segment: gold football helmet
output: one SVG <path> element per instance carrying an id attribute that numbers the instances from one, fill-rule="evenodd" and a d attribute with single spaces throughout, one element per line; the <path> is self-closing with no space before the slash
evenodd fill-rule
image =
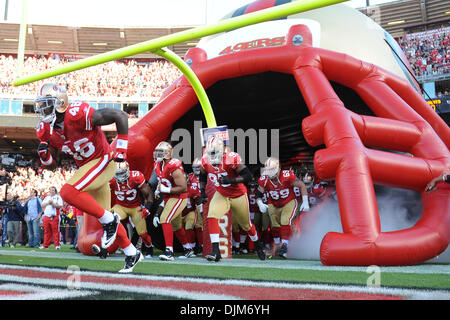
<path id="1" fill-rule="evenodd" d="M 278 175 L 280 171 L 280 163 L 278 159 L 273 157 L 269 157 L 266 161 L 263 170 L 263 175 L 265 175 L 269 177 L 269 179 L 275 179 Z"/>
<path id="2" fill-rule="evenodd" d="M 38 91 L 37 97 L 35 100 L 35 108 L 34 106 L 35 113 L 40 114 L 42 121 L 49 123 L 53 122 L 56 117 L 56 111 L 60 113 L 64 113 L 69 106 L 67 93 L 65 88 L 63 86 L 53 83 L 46 83 L 41 86 Z"/>
<path id="3" fill-rule="evenodd" d="M 115 179 L 120 183 L 124 183 L 129 179 L 130 175 L 129 165 L 128 162 L 124 161 L 117 163 L 117 167 L 115 175 Z"/>
<path id="4" fill-rule="evenodd" d="M 303 178 L 303 181 L 306 187 L 308 188 L 312 187 L 314 180 L 313 176 L 310 174 L 308 173 L 307 172 Z"/>
<path id="5" fill-rule="evenodd" d="M 195 176 L 196 174 L 196 176 L 200 175 L 201 171 L 200 172 L 201 164 L 201 160 L 199 158 L 195 158 L 192 164 L 192 170 Z"/>
<path id="6" fill-rule="evenodd" d="M 214 166 L 222 164 L 225 147 L 223 140 L 217 137 L 213 136 L 208 139 L 208 140 L 205 147 L 205 151 L 207 155 L 209 161 L 211 165 L 215 165 Z"/>
<path id="7" fill-rule="evenodd" d="M 154 150 L 153 155 L 155 163 L 156 162 L 160 162 L 164 160 L 169 160 L 172 158 L 173 148 L 170 143 L 169 143 L 165 141 L 161 141 L 156 147 Z"/>

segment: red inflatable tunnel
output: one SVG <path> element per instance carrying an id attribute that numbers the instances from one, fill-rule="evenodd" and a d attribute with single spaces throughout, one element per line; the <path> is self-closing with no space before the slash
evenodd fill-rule
<path id="1" fill-rule="evenodd" d="M 222 79 L 229 79 L 271 71 L 293 75 L 310 114 L 301 121 L 302 134 L 310 146 L 324 146 L 314 154 L 314 165 L 319 178 L 327 180 L 335 180 L 337 190 L 343 233 L 330 232 L 323 239 L 320 251 L 321 262 L 325 265 L 381 265 L 407 265 L 416 264 L 435 257 L 447 248 L 450 238 L 450 191 L 441 189 L 429 194 L 422 193 L 426 185 L 432 178 L 450 168 L 450 129 L 407 81 L 372 64 L 366 63 L 348 55 L 314 47 L 309 29 L 303 25 L 295 25 L 290 28 L 285 45 L 281 46 L 241 51 L 207 60 L 205 51 L 199 48 L 190 49 L 185 58 L 192 60 L 192 68 L 206 89 Z M 141 120 L 129 130 L 129 156 L 131 166 L 143 172 L 148 179 L 151 173 L 153 164 L 152 152 L 157 143 L 167 138 L 172 131 L 174 123 L 198 103 L 196 95 L 186 79 L 182 76 L 165 93 L 158 104 Z M 382 232 L 373 184 L 387 185 L 421 192 L 422 211 L 420 220 L 410 229 L 391 232 Z M 349 110 L 335 92 L 329 81 L 345 86 L 354 90 L 373 112 L 374 116 L 361 115 Z M 84 243 L 99 237 L 99 224 L 88 218 L 83 231 Z M 296 35 L 301 35 L 303 39 L 301 46 L 291 40 Z"/>

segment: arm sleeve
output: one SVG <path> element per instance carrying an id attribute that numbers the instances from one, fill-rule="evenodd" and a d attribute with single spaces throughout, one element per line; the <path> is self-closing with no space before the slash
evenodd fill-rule
<path id="1" fill-rule="evenodd" d="M 243 183 L 245 184 L 251 181 L 253 177 L 251 172 L 250 171 L 248 167 L 246 167 L 238 174 L 244 179 Z"/>

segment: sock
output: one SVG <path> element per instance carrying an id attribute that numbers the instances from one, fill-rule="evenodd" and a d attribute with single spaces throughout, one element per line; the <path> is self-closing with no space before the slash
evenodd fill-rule
<path id="1" fill-rule="evenodd" d="M 251 240 L 255 242 L 258 241 L 258 236 L 256 232 L 256 229 L 254 225 L 252 225 L 250 229 L 247 233 Z"/>
<path id="2" fill-rule="evenodd" d="M 210 240 L 212 244 L 217 243 L 218 245 L 219 241 L 219 234 L 210 234 Z"/>
<path id="3" fill-rule="evenodd" d="M 237 247 L 239 247 L 240 243 L 240 233 L 238 232 L 232 232 L 232 239 L 234 244 L 233 245 Z"/>
<path id="4" fill-rule="evenodd" d="M 176 237 L 183 246 L 183 247 L 188 243 L 186 235 L 184 228 L 180 228 L 180 229 L 174 232 Z"/>
<path id="5" fill-rule="evenodd" d="M 185 230 L 187 241 L 189 244 L 194 245 L 195 243 L 195 231 L 192 229 L 188 230 Z"/>
<path id="6" fill-rule="evenodd" d="M 104 210 L 104 215 L 97 220 L 102 224 L 106 224 L 112 222 L 114 219 L 114 215 L 110 212 L 106 210 Z"/>
<path id="7" fill-rule="evenodd" d="M 247 238 L 247 234 L 240 234 L 240 238 L 239 241 L 242 245 L 243 244 L 245 243 Z"/>
<path id="8" fill-rule="evenodd" d="M 173 248 L 173 228 L 171 224 L 172 223 L 163 223 L 161 224 L 163 231 L 166 246 L 166 250 L 168 246 Z"/>
<path id="9" fill-rule="evenodd" d="M 142 239 L 144 243 L 147 247 L 150 247 L 152 245 L 152 241 L 150 235 L 146 233 L 142 234 L 140 236 Z"/>
<path id="10" fill-rule="evenodd" d="M 119 222 L 116 240 L 120 248 L 123 248 L 121 249 L 128 247 L 131 243 L 131 242 L 128 237 L 127 232 L 124 226 L 120 223 Z"/>
<path id="11" fill-rule="evenodd" d="M 166 250 L 168 250 L 172 252 L 173 252 L 173 247 L 171 246 L 166 246 Z"/>
<path id="12" fill-rule="evenodd" d="M 203 246 L 203 232 L 202 228 L 197 228 L 195 229 L 196 233 L 197 240 L 200 246 Z"/>
<path id="13" fill-rule="evenodd" d="M 69 184 L 64 184 L 60 191 L 60 195 L 64 201 L 73 206 L 74 206 L 90 215 L 95 217 L 98 219 L 102 217 L 105 213 L 105 209 L 100 206 L 97 202 L 94 197 L 92 197 L 89 193 L 85 192 L 81 192 L 71 185 Z"/>
<path id="14" fill-rule="evenodd" d="M 289 225 L 282 225 L 280 229 L 280 233 L 282 241 L 288 241 L 290 237 L 291 233 L 291 226 Z"/>
<path id="15" fill-rule="evenodd" d="M 135 247 L 130 243 L 131 244 L 124 248 L 123 249 L 123 250 L 126 256 L 132 256 L 137 254 L 137 251 Z"/>
<path id="16" fill-rule="evenodd" d="M 278 227 L 273 227 L 272 230 L 272 234 L 275 244 L 279 244 L 280 242 L 280 235 L 281 231 L 280 229 L 282 228 Z"/>
<path id="17" fill-rule="evenodd" d="M 211 243 L 218 243 L 219 241 L 219 236 L 220 230 L 218 222 L 218 219 L 214 218 L 208 218 L 208 226 L 210 235 Z"/>

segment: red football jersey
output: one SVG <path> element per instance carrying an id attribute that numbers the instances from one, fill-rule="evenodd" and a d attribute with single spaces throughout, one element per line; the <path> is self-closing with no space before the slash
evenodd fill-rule
<path id="1" fill-rule="evenodd" d="M 247 188 L 247 192 L 249 204 L 249 209 L 251 213 L 259 212 L 259 210 L 258 206 L 256 202 L 256 188 Z"/>
<path id="2" fill-rule="evenodd" d="M 184 169 L 181 161 L 173 158 L 169 161 L 163 166 L 163 162 L 155 162 L 154 169 L 158 179 L 158 182 L 166 186 L 166 187 L 170 187 L 175 186 L 175 182 L 171 174 L 179 168 L 184 175 Z M 180 194 L 170 194 L 162 193 L 164 200 L 171 198 L 177 198 L 184 199 L 188 197 L 188 192 Z"/>
<path id="3" fill-rule="evenodd" d="M 188 176 L 188 196 L 191 200 L 191 203 L 195 203 L 192 201 L 196 198 L 201 197 L 199 181 L 199 178 L 192 173 L 191 172 Z"/>
<path id="4" fill-rule="evenodd" d="M 110 182 L 111 193 L 114 198 L 114 203 L 129 208 L 133 208 L 137 207 L 141 205 L 141 200 L 139 194 L 139 189 L 145 182 L 145 177 L 141 172 L 137 171 L 130 171 L 130 176 L 126 183 L 119 183 L 114 177 Z"/>
<path id="5" fill-rule="evenodd" d="M 294 173 L 290 170 L 282 170 L 279 175 L 278 179 L 275 183 L 266 176 L 261 176 L 258 181 L 259 185 L 267 191 L 269 196 L 269 203 L 273 204 L 276 207 L 282 207 L 290 201 L 296 198 L 296 196 L 292 186 L 292 184 L 297 178 Z"/>
<path id="6" fill-rule="evenodd" d="M 111 148 L 107 141 L 105 136 L 100 126 L 94 126 L 92 122 L 92 117 L 95 111 L 89 104 L 82 102 L 76 102 L 69 106 L 65 113 L 64 120 L 64 130 L 54 128 L 53 132 L 50 132 L 50 124 L 41 122 L 37 130 L 37 135 L 40 141 L 50 141 L 49 144 L 54 147 L 72 156 L 76 163 L 80 167 L 90 161 L 101 157 L 111 152 Z"/>
<path id="7" fill-rule="evenodd" d="M 202 158 L 202 166 L 204 170 L 208 173 L 208 178 L 214 185 L 217 191 L 225 197 L 231 198 L 235 198 L 244 195 L 247 191 L 246 187 L 243 183 L 233 184 L 223 184 L 223 185 L 219 183 L 219 177 L 223 176 L 227 176 L 230 178 L 235 178 L 240 175 L 236 173 L 236 169 L 242 162 L 241 157 L 236 153 L 232 152 L 224 153 L 222 164 L 218 166 L 214 166 L 210 164 L 206 154 Z"/>

